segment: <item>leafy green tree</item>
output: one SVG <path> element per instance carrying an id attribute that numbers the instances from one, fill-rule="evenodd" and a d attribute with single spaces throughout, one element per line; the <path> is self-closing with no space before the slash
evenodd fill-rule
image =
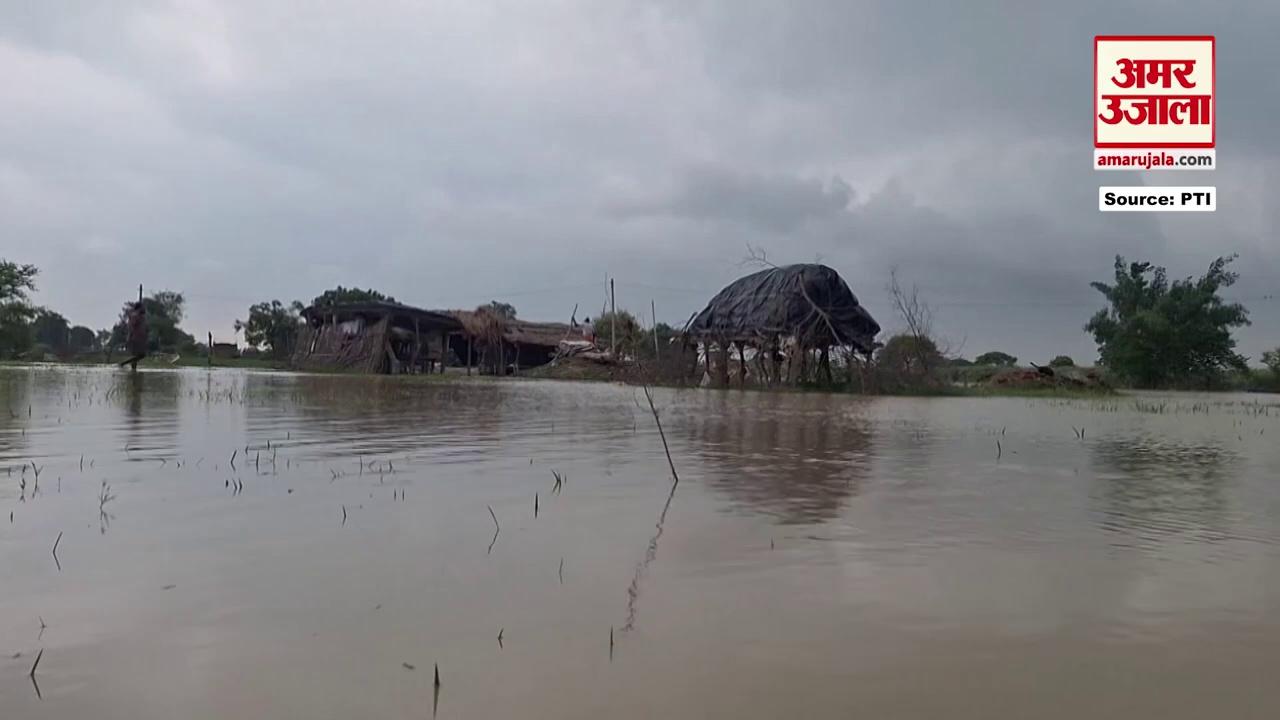
<path id="1" fill-rule="evenodd" d="M 1011 367 L 1017 364 L 1017 357 L 1011 355 L 1000 351 L 990 351 L 977 356 L 974 360 L 974 365 L 979 365 L 1003 367 Z"/>
<path id="2" fill-rule="evenodd" d="M 635 316 L 625 310 L 619 310 L 615 313 L 606 311 L 593 322 L 597 346 L 603 349 L 611 349 L 610 342 L 615 335 L 619 354 L 634 353 L 646 340 L 652 345 L 652 337 L 649 332 L 643 329 Z"/>
<path id="3" fill-rule="evenodd" d="M 32 325 L 32 331 L 35 342 L 47 346 L 53 353 L 64 353 L 69 345 L 69 338 L 70 326 L 65 317 L 58 313 L 46 308 L 37 308 Z"/>
<path id="4" fill-rule="evenodd" d="M 35 309 L 30 303 L 28 293 L 36 289 L 34 280 L 39 271 L 32 265 L 20 265 L 0 258 L 0 356 L 12 356 L 25 352 L 31 345 L 33 341 L 31 322 L 35 315 Z"/>
<path id="5" fill-rule="evenodd" d="M 1280 382 L 1280 347 L 1272 350 L 1264 352 L 1262 356 L 1262 361 L 1265 366 L 1269 368 L 1276 382 Z"/>
<path id="6" fill-rule="evenodd" d="M 932 368 L 939 367 L 943 362 L 943 357 L 935 342 L 931 338 L 904 333 L 891 337 L 877 353 L 876 358 L 877 367 L 902 381 L 918 381 L 925 378 Z"/>
<path id="7" fill-rule="evenodd" d="M 974 364 L 979 365 L 990 365 L 1004 367 L 1012 367 L 1018 362 L 1016 357 L 1000 351 L 991 351 L 978 356 L 974 359 Z"/>
<path id="8" fill-rule="evenodd" d="M 1090 284 L 1106 298 L 1110 307 L 1097 312 L 1084 328 L 1095 336 L 1102 362 L 1116 377 L 1138 387 L 1164 387 L 1194 383 L 1213 384 L 1227 369 L 1247 371 L 1245 359 L 1236 352 L 1232 329 L 1250 324 L 1247 310 L 1238 303 L 1228 303 L 1219 294 L 1220 290 L 1235 283 L 1239 275 L 1226 269 L 1235 255 L 1214 259 L 1204 276 L 1169 282 L 1165 269 L 1146 262 L 1127 263 L 1118 255 L 1114 261 L 1114 284 L 1098 282 Z"/>
<path id="9" fill-rule="evenodd" d="M 1075 365 L 1073 359 L 1068 356 L 1060 355 L 1053 358 L 1049 363 L 1049 367 L 1074 367 Z"/>
<path id="10" fill-rule="evenodd" d="M 286 305 L 277 300 L 255 304 L 249 307 L 248 320 L 235 320 L 235 329 L 243 333 L 246 344 L 254 348 L 266 347 L 272 356 L 278 358 L 287 357 L 293 350 L 300 327 L 301 319 L 299 314 L 303 309 L 302 303 L 295 301 Z"/>
<path id="11" fill-rule="evenodd" d="M 394 298 L 372 289 L 346 288 L 339 286 L 325 292 L 313 299 L 312 306 L 319 307 L 328 307 L 350 303 L 377 301 L 382 302 L 397 302 Z"/>
<path id="12" fill-rule="evenodd" d="M 90 351 L 98 349 L 98 338 L 94 331 L 87 327 L 83 326 L 74 326 L 69 329 L 68 338 L 69 350 L 77 353 Z"/>

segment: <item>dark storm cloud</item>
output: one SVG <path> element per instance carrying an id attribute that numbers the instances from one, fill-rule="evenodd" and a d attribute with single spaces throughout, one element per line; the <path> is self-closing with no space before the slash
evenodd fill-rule
<path id="1" fill-rule="evenodd" d="M 619 300 L 644 309 L 653 298 L 664 321 L 679 322 L 738 273 L 747 243 L 767 248 L 774 262 L 822 260 L 839 269 L 887 328 L 895 327 L 882 293 L 887 270 L 894 267 L 938 306 L 941 329 L 974 352 L 1000 346 L 1025 357 L 1094 352 L 1080 327 L 1098 302 L 1087 281 L 1107 276 L 1115 252 L 1167 264 L 1174 275 L 1198 272 L 1217 253 L 1241 252 L 1242 298 L 1275 293 L 1280 261 L 1275 245 L 1280 166 L 1269 120 L 1280 107 L 1279 53 L 1268 34 L 1280 18 L 1274 3 L 1106 3 L 598 2 L 325 3 L 170 1 L 38 3 L 0 1 L 0 80 L 7 110 L 0 114 L 0 255 L 42 266 L 40 300 L 79 321 L 103 327 L 136 281 L 188 292 L 192 331 L 225 334 L 253 300 L 307 298 L 334 284 L 371 285 L 426 306 L 469 306 L 500 296 L 531 317 L 559 318 L 602 301 L 605 273 L 618 277 Z M 1220 187 L 1220 212 L 1196 217 L 1097 213 L 1096 186 L 1144 181 L 1140 177 L 1089 170 L 1092 35 L 1128 33 L 1217 33 L 1221 114 L 1219 165 L 1213 174 L 1154 174 L 1151 183 L 1212 182 Z M 1275 343 L 1274 301 L 1251 300 L 1257 325 L 1242 335 L 1248 354 Z"/>

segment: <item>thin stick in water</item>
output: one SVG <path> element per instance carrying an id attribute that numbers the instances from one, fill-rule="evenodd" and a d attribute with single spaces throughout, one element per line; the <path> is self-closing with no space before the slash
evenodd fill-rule
<path id="1" fill-rule="evenodd" d="M 493 547 L 500 533 L 500 525 L 497 520 L 496 515 L 490 506 L 486 505 L 487 508 L 495 525 L 495 533 L 487 550 L 487 554 L 490 554 Z"/>

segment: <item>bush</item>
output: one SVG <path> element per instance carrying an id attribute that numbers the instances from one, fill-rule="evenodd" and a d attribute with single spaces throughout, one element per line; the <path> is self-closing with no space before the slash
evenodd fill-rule
<path id="1" fill-rule="evenodd" d="M 1074 367 L 1075 365 L 1074 361 L 1069 356 L 1059 355 L 1052 359 L 1049 364 L 1050 367 Z"/>

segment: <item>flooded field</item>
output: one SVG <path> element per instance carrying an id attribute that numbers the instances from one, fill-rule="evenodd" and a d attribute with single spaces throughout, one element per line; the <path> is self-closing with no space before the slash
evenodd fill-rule
<path id="1" fill-rule="evenodd" d="M 425 382 L 198 370 L 138 373 L 94 369 L 0 368 L 0 718 L 439 718 L 846 717 L 890 718 L 1273 717 L 1280 700 L 1273 667 L 1280 648 L 1280 398 L 1261 396 L 1140 395 L 1097 401 L 1014 399 L 914 399 L 702 391 L 654 391 L 680 482 L 676 489 L 643 395 L 629 387 L 545 382 Z"/>

